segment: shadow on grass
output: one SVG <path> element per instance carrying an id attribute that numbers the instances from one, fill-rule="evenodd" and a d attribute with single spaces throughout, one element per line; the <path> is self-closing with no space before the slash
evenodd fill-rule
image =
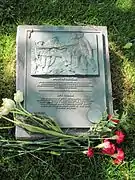
<path id="1" fill-rule="evenodd" d="M 124 89 L 123 80 L 123 76 L 121 66 L 121 60 L 116 54 L 114 51 L 110 50 L 110 56 L 111 68 L 111 72 L 112 88 L 112 94 L 114 99 L 113 102 L 114 108 L 115 110 L 119 110 L 119 112 L 123 112 L 123 93 Z"/>
<path id="2" fill-rule="evenodd" d="M 0 10 L 0 37 L 3 38 L 5 34 L 7 37 L 14 36 L 15 39 L 16 26 L 20 24 L 42 24 L 65 25 L 104 25 L 108 27 L 109 39 L 109 43 L 113 42 L 116 46 L 115 50 L 110 49 L 111 72 L 114 103 L 114 109 L 118 109 L 120 113 L 125 110 L 123 102 L 125 91 L 128 98 L 131 94 L 130 89 L 124 87 L 124 75 L 122 71 L 124 62 L 117 54 L 119 50 L 134 66 L 135 49 L 134 44 L 131 49 L 127 50 L 123 49 L 123 46 L 128 42 L 133 41 L 135 34 L 135 7 L 132 0 L 129 10 L 122 9 L 117 5 L 115 0 L 90 0 L 48 0 L 44 1 L 36 0 L 30 0 L 28 1 L 24 0 L 20 1 L 12 0 L 6 0 L 1 3 Z M 52 179 L 75 180 L 79 179 L 83 180 L 110 179 L 110 178 L 115 179 L 127 178 L 127 175 L 121 170 L 114 168 L 111 174 L 111 163 L 107 160 L 97 157 L 94 159 L 89 160 L 82 155 L 67 155 L 60 157 L 56 157 L 41 155 L 41 157 L 46 162 L 37 161 L 28 156 L 16 158 L 12 161 L 4 162 L 0 167 L 1 179 Z M 12 97 L 15 90 L 15 82 L 14 75 L 9 77 L 4 72 L 4 66 L 12 59 L 6 53 L 8 47 L 7 40 L 3 41 L 1 38 L 0 47 L 3 51 L 0 55 L 0 78 L 1 76 L 0 85 L 0 98 L 5 97 Z M 133 121 L 128 129 L 132 139 L 126 142 L 131 145 L 125 147 L 127 155 L 132 159 L 135 153 L 133 146 L 134 144 L 135 124 Z M 135 108 L 131 102 L 128 110 L 129 124 L 133 119 L 133 115 L 135 112 Z M 133 174 L 131 171 L 131 179 Z M 3 59 L 2 54 L 5 54 Z M 12 49 L 16 47 L 13 45 Z"/>

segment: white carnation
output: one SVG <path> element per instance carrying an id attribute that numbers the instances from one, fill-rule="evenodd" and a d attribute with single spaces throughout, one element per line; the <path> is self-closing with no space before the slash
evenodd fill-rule
<path id="1" fill-rule="evenodd" d="M 0 117 L 4 115 L 8 115 L 9 114 L 9 110 L 5 108 L 2 106 L 0 109 Z"/>
<path id="2" fill-rule="evenodd" d="M 18 91 L 14 94 L 14 101 L 17 103 L 19 103 L 23 101 L 23 94 L 20 90 L 16 90 Z"/>
<path id="3" fill-rule="evenodd" d="M 6 110 L 10 111 L 16 107 L 15 104 L 15 102 L 13 100 L 6 98 L 1 99 L 3 100 L 3 104 L 2 104 L 4 109 L 8 109 Z"/>

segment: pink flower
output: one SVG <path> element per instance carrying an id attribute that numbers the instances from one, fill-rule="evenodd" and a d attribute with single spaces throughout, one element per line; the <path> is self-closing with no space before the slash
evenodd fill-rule
<path id="1" fill-rule="evenodd" d="M 119 122 L 119 120 L 117 119 L 113 119 L 113 117 L 110 113 L 108 116 L 108 120 L 109 120 L 118 124 Z"/>
<path id="2" fill-rule="evenodd" d="M 113 117 L 110 113 L 108 116 L 108 120 L 112 119 Z"/>
<path id="3" fill-rule="evenodd" d="M 104 154 L 113 155 L 115 151 L 115 145 L 112 143 L 107 139 L 105 139 L 103 145 L 104 143 L 104 148 L 102 150 L 103 155 Z"/>
<path id="4" fill-rule="evenodd" d="M 123 142 L 125 137 L 125 136 L 122 131 L 115 131 L 116 137 L 116 142 L 119 144 Z"/>
<path id="5" fill-rule="evenodd" d="M 124 152 L 122 148 L 117 148 L 117 154 L 116 154 L 112 157 L 115 157 L 114 161 L 113 159 L 114 164 L 119 164 L 123 162 L 125 154 L 124 156 Z"/>
<path id="6" fill-rule="evenodd" d="M 111 119 L 111 121 L 117 123 L 118 125 L 119 121 L 118 119 L 117 119 Z"/>
<path id="7" fill-rule="evenodd" d="M 89 158 L 94 156 L 94 152 L 92 148 L 88 147 L 88 149 L 87 153 L 86 153 Z"/>

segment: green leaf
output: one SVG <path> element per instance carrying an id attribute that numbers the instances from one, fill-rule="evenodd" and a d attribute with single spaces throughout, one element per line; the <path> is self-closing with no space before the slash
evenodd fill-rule
<path id="1" fill-rule="evenodd" d="M 130 43 L 128 43 L 122 48 L 126 49 L 130 49 L 131 48 L 133 44 L 129 42 Z"/>
<path id="2" fill-rule="evenodd" d="M 112 122 L 111 121 L 106 125 L 109 127 L 116 127 L 116 124 L 118 123 Z"/>
<path id="3" fill-rule="evenodd" d="M 103 132 L 111 132 L 112 130 L 110 128 L 104 127 L 103 130 Z"/>
<path id="4" fill-rule="evenodd" d="M 55 155 L 60 156 L 62 154 L 58 153 L 60 152 L 50 151 L 45 152 L 53 155 Z"/>
<path id="5" fill-rule="evenodd" d="M 49 130 L 39 127 L 30 125 L 25 123 L 20 122 L 18 123 L 17 124 L 17 125 L 29 131 L 30 132 L 34 133 L 38 133 L 46 135 L 50 135 L 63 138 L 78 138 L 78 137 L 71 135 L 60 133 L 55 131 Z"/>
<path id="6" fill-rule="evenodd" d="M 47 117 L 42 119 L 43 118 L 39 116 L 38 118 L 36 115 L 32 117 L 34 117 L 35 120 L 36 118 L 36 121 L 42 122 L 43 125 L 47 126 L 47 127 L 52 129 L 53 130 L 57 131 L 61 133 L 63 133 L 63 132 L 59 126 L 51 117 Z"/>

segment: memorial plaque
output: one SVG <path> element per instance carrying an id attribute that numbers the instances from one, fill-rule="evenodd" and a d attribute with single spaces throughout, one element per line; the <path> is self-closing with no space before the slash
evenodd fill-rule
<path id="1" fill-rule="evenodd" d="M 97 123 L 105 111 L 112 112 L 112 106 L 111 85 L 110 72 L 109 59 L 108 46 L 107 31 L 106 27 L 94 27 L 88 26 L 84 27 L 76 26 L 27 26 L 19 26 L 17 32 L 17 69 L 16 88 L 24 92 L 24 106 L 28 111 L 42 115 L 48 115 L 55 118 L 55 119 L 62 128 L 89 128 L 92 123 Z M 27 137 L 28 135 L 25 131 L 17 127 L 16 132 L 16 137 Z"/>

